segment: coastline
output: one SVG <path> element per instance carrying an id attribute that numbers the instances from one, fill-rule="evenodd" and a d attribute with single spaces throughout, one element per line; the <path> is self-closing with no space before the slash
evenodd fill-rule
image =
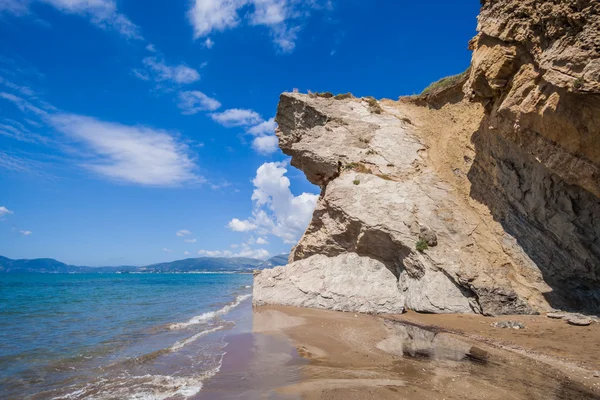
<path id="1" fill-rule="evenodd" d="M 249 313 L 244 327 L 240 326 L 225 338 L 228 343 L 221 370 L 205 382 L 201 392 L 194 399 L 238 399 L 251 398 L 296 399 L 433 399 L 600 399 L 600 377 L 593 376 L 600 367 L 599 356 L 593 349 L 600 348 L 600 326 L 577 327 L 541 316 L 518 316 L 509 318 L 523 323 L 527 327 L 521 330 L 492 328 L 490 323 L 508 318 L 491 318 L 473 315 L 433 315 L 410 313 L 394 316 L 378 316 L 279 306 L 266 306 L 249 309 L 249 302 L 245 302 L 236 312 Z"/>

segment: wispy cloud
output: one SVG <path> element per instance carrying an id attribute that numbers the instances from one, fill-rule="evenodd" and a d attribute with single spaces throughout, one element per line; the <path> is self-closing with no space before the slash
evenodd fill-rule
<path id="1" fill-rule="evenodd" d="M 227 227 L 232 230 L 236 232 L 247 232 L 255 230 L 259 227 L 254 223 L 248 220 L 243 221 L 239 219 L 235 218 L 228 223 Z"/>
<path id="2" fill-rule="evenodd" d="M 20 230 L 19 233 L 24 236 L 28 236 L 32 234 L 32 232 L 27 230 Z"/>
<path id="3" fill-rule="evenodd" d="M 22 124 L 17 121 L 6 119 L 4 120 L 7 123 L 0 123 L 0 135 L 1 135 L 20 141 L 30 143 L 48 143 L 50 140 L 46 137 L 32 132 Z"/>
<path id="4" fill-rule="evenodd" d="M 186 243 L 195 243 L 198 241 L 195 238 L 193 239 L 187 239 L 183 241 Z"/>
<path id="5" fill-rule="evenodd" d="M 181 237 L 187 236 L 192 234 L 192 232 L 186 229 L 183 229 L 176 232 L 176 236 Z"/>
<path id="6" fill-rule="evenodd" d="M 29 0 L 0 0 L 0 13 L 4 12 L 7 13 L 19 16 L 21 16 L 29 14 Z"/>
<path id="7" fill-rule="evenodd" d="M 4 92 L 0 92 L 0 98 L 11 102 L 18 108 L 23 112 L 28 112 L 33 113 L 39 116 L 45 116 L 49 113 L 39 107 L 34 105 L 30 102 L 16 95 Z"/>
<path id="8" fill-rule="evenodd" d="M 10 89 L 18 92 L 25 96 L 31 96 L 35 95 L 35 92 L 30 88 L 29 87 L 20 85 L 6 79 L 0 76 L 0 85 L 2 85 Z M 2 0 L 0 0 L 1 3 Z"/>
<path id="9" fill-rule="evenodd" d="M 270 256 L 270 252 L 268 250 L 260 248 L 261 249 L 253 249 L 246 245 L 242 245 L 242 249 L 238 252 L 235 253 L 229 250 L 199 250 L 198 255 L 205 257 L 214 257 L 225 258 L 240 257 L 260 259 L 262 260 L 266 259 Z"/>
<path id="10" fill-rule="evenodd" d="M 189 182 L 204 182 L 203 178 L 194 173 L 196 166 L 190 154 L 188 146 L 180 141 L 172 134 L 166 131 L 142 126 L 128 126 L 116 123 L 102 121 L 91 117 L 62 113 L 49 115 L 48 121 L 52 127 L 85 146 L 93 155 L 82 162 L 82 166 L 100 175 L 113 180 L 151 186 L 171 186 Z"/>
<path id="11" fill-rule="evenodd" d="M 204 46 L 209 49 L 211 49 L 214 45 L 215 44 L 213 40 L 210 38 L 206 38 L 206 40 L 204 42 Z"/>
<path id="12" fill-rule="evenodd" d="M 262 235 L 271 234 L 281 238 L 286 244 L 294 244 L 304 232 L 312 216 L 318 196 L 317 194 L 304 193 L 295 197 L 290 190 L 290 181 L 285 175 L 287 171 L 285 163 L 272 162 L 263 164 L 257 171 L 256 176 L 253 182 L 255 189 L 251 198 L 254 204 L 253 216 L 245 220 L 234 218 L 229 222 L 228 227 L 233 230 L 239 232 L 255 231 Z"/>
<path id="13" fill-rule="evenodd" d="M 4 206 L 0 206 L 0 218 L 4 217 L 4 216 L 9 214 L 13 214 L 13 211 L 10 210 Z"/>
<path id="14" fill-rule="evenodd" d="M 235 28 L 241 21 L 241 15 L 246 18 L 249 24 L 256 26 L 263 26 L 269 28 L 274 44 L 281 52 L 288 53 L 294 50 L 297 37 L 303 22 L 310 14 L 312 10 L 318 9 L 331 8 L 331 0 L 312 0 L 308 1 L 288 0 L 195 0 L 188 12 L 188 17 L 194 29 L 194 39 L 205 37 L 214 32 Z"/>
<path id="15" fill-rule="evenodd" d="M 142 60 L 145 68 L 144 70 L 136 69 L 132 70 L 133 75 L 138 78 L 144 80 L 153 80 L 156 82 L 163 82 L 165 81 L 177 84 L 188 84 L 199 80 L 200 78 L 198 71 L 184 64 L 174 65 L 167 64 L 164 60 L 159 57 L 147 57 Z"/>
<path id="16" fill-rule="evenodd" d="M 162 248 L 162 251 L 167 253 L 171 253 L 172 251 L 171 249 L 167 248 Z"/>
<path id="17" fill-rule="evenodd" d="M 43 3 L 51 6 L 66 14 L 73 14 L 88 18 L 93 24 L 103 29 L 115 31 L 129 39 L 133 39 L 142 40 L 139 27 L 132 22 L 124 15 L 117 10 L 116 2 L 113 0 L 0 0 L 0 12 L 6 12 L 18 16 L 24 16 L 31 13 L 30 6 L 33 3 Z"/>
<path id="18" fill-rule="evenodd" d="M 246 109 L 229 109 L 223 112 L 210 114 L 213 120 L 226 127 L 251 126 L 262 123 L 262 119 L 260 115 L 256 112 L 252 110 Z"/>
<path id="19" fill-rule="evenodd" d="M 277 125 L 274 118 L 271 118 L 270 120 L 264 121 L 257 125 L 252 127 L 247 131 L 248 133 L 256 136 L 260 135 L 273 134 L 277 126 Z"/>
<path id="20" fill-rule="evenodd" d="M 203 111 L 214 111 L 221 107 L 221 103 L 215 99 L 210 97 L 199 91 L 184 91 L 179 93 L 178 100 L 178 107 L 182 110 L 182 114 L 187 115 L 191 115 Z"/>

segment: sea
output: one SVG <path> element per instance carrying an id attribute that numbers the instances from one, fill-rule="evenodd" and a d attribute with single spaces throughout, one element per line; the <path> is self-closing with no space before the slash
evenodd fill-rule
<path id="1" fill-rule="evenodd" d="M 163 400 L 193 398 L 201 392 L 204 382 L 218 372 L 227 349 L 226 334 L 246 323 L 240 310 L 250 308 L 252 275 L 225 273 L 191 273 L 183 274 L 0 274 L 0 399 L 99 399 Z"/>

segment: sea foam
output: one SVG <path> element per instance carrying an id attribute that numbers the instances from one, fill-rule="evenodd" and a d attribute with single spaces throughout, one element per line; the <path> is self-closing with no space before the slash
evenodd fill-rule
<path id="1" fill-rule="evenodd" d="M 240 305 L 240 303 L 252 296 L 249 293 L 244 295 L 238 295 L 234 301 L 226 305 L 220 309 L 215 311 L 207 312 L 192 318 L 189 321 L 180 323 L 175 323 L 170 325 L 169 328 L 173 330 L 186 328 L 195 325 L 203 323 L 212 319 L 218 316 L 221 316 L 226 314 L 234 308 Z"/>

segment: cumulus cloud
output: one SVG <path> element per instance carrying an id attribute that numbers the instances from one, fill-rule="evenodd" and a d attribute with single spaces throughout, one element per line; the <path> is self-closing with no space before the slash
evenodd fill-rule
<path id="1" fill-rule="evenodd" d="M 260 115 L 256 112 L 252 110 L 246 109 L 228 109 L 223 112 L 219 113 L 214 113 L 210 115 L 213 120 L 226 127 L 251 126 L 257 125 L 262 123 L 263 121 Z"/>
<path id="2" fill-rule="evenodd" d="M 30 13 L 30 5 L 35 2 L 49 5 L 66 14 L 72 14 L 81 16 L 87 18 L 95 25 L 103 29 L 115 31 L 129 39 L 133 39 L 142 40 L 139 27 L 132 22 L 124 15 L 118 12 L 115 0 L 0 0 L 0 12 L 7 12 L 17 16 L 23 16 Z"/>
<path id="3" fill-rule="evenodd" d="M 256 244 L 261 245 L 266 245 L 270 243 L 264 238 L 260 237 L 256 239 Z"/>
<path id="4" fill-rule="evenodd" d="M 176 236 L 181 237 L 187 236 L 192 234 L 192 232 L 186 229 L 184 229 L 176 232 Z"/>
<path id="5" fill-rule="evenodd" d="M 198 241 L 195 238 L 193 239 L 187 239 L 183 241 L 186 243 L 195 243 Z"/>
<path id="6" fill-rule="evenodd" d="M 8 208 L 4 206 L 0 206 L 0 218 L 4 216 L 9 214 L 13 214 L 13 211 L 9 210 Z"/>
<path id="7" fill-rule="evenodd" d="M 263 164 L 257 171 L 256 176 L 253 182 L 255 189 L 251 198 L 254 204 L 253 216 L 245 220 L 235 218 L 229 222 L 228 227 L 235 231 L 256 231 L 260 234 L 271 234 L 281 238 L 286 244 L 294 244 L 304 232 L 310 221 L 318 198 L 317 194 L 305 193 L 295 197 L 290 190 L 290 181 L 285 175 L 287 171 L 285 163 L 273 162 Z"/>
<path id="8" fill-rule="evenodd" d="M 200 78 L 198 71 L 184 64 L 174 65 L 168 65 L 165 61 L 158 57 L 147 57 L 142 60 L 145 70 L 136 69 L 132 70 L 133 75 L 139 79 L 146 80 L 152 79 L 156 82 L 161 82 L 166 81 L 178 84 L 188 84 L 199 80 Z"/>
<path id="9" fill-rule="evenodd" d="M 204 42 L 204 46 L 209 49 L 211 49 L 214 45 L 214 41 L 210 38 L 206 38 L 206 40 Z"/>
<path id="10" fill-rule="evenodd" d="M 293 51 L 300 27 L 304 19 L 308 17 L 312 9 L 331 8 L 331 0 L 312 0 L 308 1 L 288 0 L 194 0 L 188 13 L 188 17 L 194 29 L 194 39 L 204 37 L 216 31 L 222 31 L 233 28 L 239 25 L 241 21 L 240 15 L 244 16 L 250 25 L 266 27 L 270 30 L 273 42 L 280 51 L 285 52 Z"/>
<path id="11" fill-rule="evenodd" d="M 48 122 L 57 130 L 86 146 L 92 155 L 83 161 L 81 165 L 97 174 L 113 180 L 151 186 L 171 186 L 189 182 L 203 182 L 204 178 L 197 176 L 194 172 L 196 166 L 190 155 L 188 146 L 182 143 L 172 134 L 166 131 L 140 126 L 128 126 L 117 123 L 106 122 L 90 117 L 71 114 L 59 113 L 48 116 Z"/>
<path id="12" fill-rule="evenodd" d="M 221 107 L 221 103 L 215 99 L 210 97 L 199 91 L 184 91 L 179 93 L 178 100 L 178 107 L 182 110 L 182 114 L 187 115 L 195 114 L 201 111 L 214 111 Z"/>
<path id="13" fill-rule="evenodd" d="M 184 254 L 185 256 L 189 256 L 191 254 L 187 251 L 185 251 Z"/>

